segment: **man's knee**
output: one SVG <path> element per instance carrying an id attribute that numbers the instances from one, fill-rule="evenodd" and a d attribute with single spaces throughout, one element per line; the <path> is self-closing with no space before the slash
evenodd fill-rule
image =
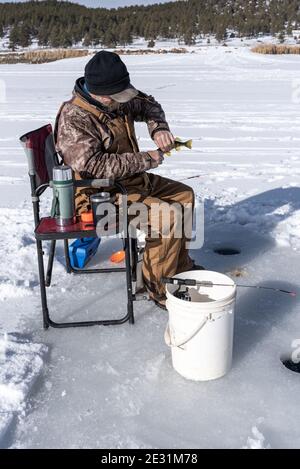
<path id="1" fill-rule="evenodd" d="M 192 204 L 194 207 L 195 199 L 195 195 L 193 190 L 191 187 L 184 184 L 182 184 L 182 202 L 186 204 Z"/>

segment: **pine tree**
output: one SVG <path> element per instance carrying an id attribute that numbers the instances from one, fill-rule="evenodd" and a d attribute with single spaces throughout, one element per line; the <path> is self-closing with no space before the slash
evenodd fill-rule
<path id="1" fill-rule="evenodd" d="M 107 30 L 104 35 L 101 42 L 103 46 L 108 48 L 112 48 L 117 46 L 118 42 L 115 35 L 112 30 Z"/>
<path id="2" fill-rule="evenodd" d="M 278 36 L 278 39 L 281 44 L 283 44 L 285 41 L 285 35 L 284 31 L 281 31 Z"/>
<path id="3" fill-rule="evenodd" d="M 15 24 L 11 29 L 9 37 L 9 48 L 13 50 L 14 51 L 19 44 L 20 42 L 20 30 L 17 24 Z"/>
<path id="4" fill-rule="evenodd" d="M 227 32 L 226 27 L 224 24 L 221 23 L 217 25 L 216 32 L 216 40 L 219 42 L 221 42 L 225 40 L 227 36 Z"/>
<path id="5" fill-rule="evenodd" d="M 128 20 L 125 20 L 118 29 L 118 44 L 125 46 L 125 45 L 133 43 L 132 42 L 132 36 L 130 28 L 130 25 Z"/>
<path id="6" fill-rule="evenodd" d="M 49 44 L 49 32 L 46 26 L 46 24 L 42 24 L 37 34 L 38 44 L 41 46 L 48 46 Z"/>
<path id="7" fill-rule="evenodd" d="M 89 32 L 85 34 L 83 41 L 83 46 L 88 47 L 93 45 L 93 42 L 91 34 Z"/>
<path id="8" fill-rule="evenodd" d="M 23 23 L 19 29 L 19 45 L 24 48 L 29 46 L 31 43 L 31 37 L 29 25 Z"/>
<path id="9" fill-rule="evenodd" d="M 183 39 L 184 44 L 189 46 L 197 44 L 196 43 L 196 42 L 195 38 L 191 32 L 188 32 L 184 34 Z"/>
<path id="10" fill-rule="evenodd" d="M 61 32 L 59 28 L 57 27 L 56 27 L 52 29 L 49 36 L 49 45 L 54 48 L 59 47 L 60 47 L 63 40 L 61 36 Z"/>
<path id="11" fill-rule="evenodd" d="M 14 48 L 20 45 L 26 47 L 33 39 L 37 39 L 40 45 L 51 45 L 58 44 L 67 46 L 76 44 L 84 39 L 85 45 L 104 43 L 108 46 L 125 45 L 131 43 L 133 37 L 138 36 L 144 37 L 148 41 L 155 41 L 158 37 L 169 38 L 176 38 L 182 40 L 187 44 L 193 44 L 196 37 L 200 35 L 205 37 L 214 34 L 220 42 L 226 39 L 227 30 L 235 30 L 240 37 L 271 33 L 275 35 L 289 33 L 300 26 L 300 15 L 299 0 L 253 0 L 249 2 L 242 0 L 189 0 L 143 6 L 134 6 L 116 9 L 97 8 L 93 9 L 65 1 L 45 0 L 39 1 L 0 3 L 0 36 L 7 30 L 11 31 L 10 46 Z"/>

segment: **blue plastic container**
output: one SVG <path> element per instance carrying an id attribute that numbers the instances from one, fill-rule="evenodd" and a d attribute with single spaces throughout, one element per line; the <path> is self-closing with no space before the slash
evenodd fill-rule
<path id="1" fill-rule="evenodd" d="M 69 254 L 72 268 L 82 268 L 86 266 L 86 265 L 96 253 L 101 240 L 102 239 L 98 238 L 84 238 L 75 240 L 69 247 Z"/>

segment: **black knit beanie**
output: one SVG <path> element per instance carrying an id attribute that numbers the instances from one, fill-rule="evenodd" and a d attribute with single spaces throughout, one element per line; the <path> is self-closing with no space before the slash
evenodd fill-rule
<path id="1" fill-rule="evenodd" d="M 129 74 L 125 65 L 116 53 L 105 51 L 100 51 L 88 62 L 85 68 L 85 82 L 87 87 L 90 92 L 96 95 L 111 95 L 124 91 L 130 84 Z"/>

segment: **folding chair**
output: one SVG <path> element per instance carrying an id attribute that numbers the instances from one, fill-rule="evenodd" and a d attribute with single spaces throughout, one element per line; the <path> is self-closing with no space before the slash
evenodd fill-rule
<path id="1" fill-rule="evenodd" d="M 136 294 L 137 268 L 139 254 L 137 241 L 135 237 L 130 237 L 128 216 L 127 191 L 120 181 L 109 179 L 97 179 L 74 181 L 75 186 L 93 187 L 101 189 L 114 186 L 122 195 L 123 203 L 123 230 L 122 235 L 125 253 L 125 267 L 117 268 L 81 269 L 71 267 L 69 253 L 68 240 L 97 236 L 96 229 L 87 227 L 78 219 L 76 224 L 62 228 L 57 226 L 55 218 L 48 217 L 40 218 L 40 198 L 46 189 L 51 186 L 53 167 L 62 163 L 56 151 L 51 123 L 38 129 L 32 131 L 20 137 L 20 141 L 25 151 L 28 162 L 34 218 L 38 263 L 43 321 L 44 328 L 48 330 L 49 327 L 60 328 L 100 325 L 118 325 L 128 322 L 134 325 L 134 316 L 133 303 L 137 298 Z M 86 274 L 120 272 L 126 272 L 127 298 L 127 314 L 119 319 L 113 319 L 73 322 L 54 322 L 50 317 L 47 299 L 47 289 L 51 282 L 57 240 L 63 240 L 67 273 Z M 43 241 L 51 241 L 47 269 L 45 277 Z"/>

